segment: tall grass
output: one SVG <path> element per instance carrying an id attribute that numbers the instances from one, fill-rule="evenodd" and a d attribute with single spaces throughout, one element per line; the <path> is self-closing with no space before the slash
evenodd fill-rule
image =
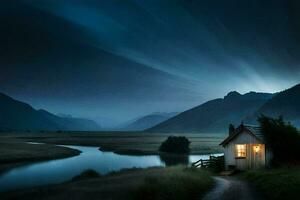
<path id="1" fill-rule="evenodd" d="M 278 200 L 294 200 L 300 198 L 300 170 L 299 166 L 294 168 L 272 169 L 273 170 L 250 171 L 243 174 L 242 173 L 242 177 L 255 184 L 261 191 L 267 199 Z"/>
<path id="2" fill-rule="evenodd" d="M 140 200 L 140 199 L 147 200 L 172 200 L 187 199 L 191 200 L 195 199 L 200 199 L 203 194 L 212 187 L 213 181 L 211 177 L 209 172 L 197 169 L 192 169 L 186 168 L 182 166 L 177 166 L 175 167 L 169 167 L 162 170 L 158 174 L 146 176 L 144 180 L 140 186 L 136 189 L 133 195 L 133 199 Z"/>

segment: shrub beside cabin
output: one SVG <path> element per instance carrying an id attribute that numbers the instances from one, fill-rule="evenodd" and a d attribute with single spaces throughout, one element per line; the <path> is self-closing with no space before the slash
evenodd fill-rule
<path id="1" fill-rule="evenodd" d="M 261 132 L 259 127 L 255 126 L 250 126 L 241 124 L 239 127 L 233 130 L 229 131 L 229 135 L 221 144 L 224 148 L 225 169 L 236 169 L 241 170 L 256 169 L 263 168 L 270 165 L 271 156 L 271 152 L 267 149 Z"/>

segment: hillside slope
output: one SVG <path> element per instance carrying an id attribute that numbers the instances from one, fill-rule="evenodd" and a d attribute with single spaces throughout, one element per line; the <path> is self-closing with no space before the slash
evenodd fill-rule
<path id="1" fill-rule="evenodd" d="M 77 118 L 66 118 L 57 116 L 48 112 L 44 110 L 36 110 L 28 104 L 16 100 L 4 94 L 0 93 L 0 130 L 22 130 L 20 131 L 29 130 L 43 130 L 47 131 L 64 130 L 83 131 L 100 130 L 100 126 L 96 123 L 90 120 Z"/>
<path id="2" fill-rule="evenodd" d="M 124 127 L 123 126 L 122 130 L 133 131 L 139 131 L 147 129 L 156 125 L 160 123 L 169 119 L 177 114 L 179 114 L 175 112 L 171 112 L 173 113 L 153 113 L 139 118 L 128 124 Z"/>
<path id="3" fill-rule="evenodd" d="M 265 93 L 260 93 L 250 92 L 242 95 L 237 92 L 229 92 L 225 97 L 209 101 L 201 105 L 186 111 L 162 123 L 147 130 L 151 132 L 203 132 L 201 133 L 208 132 L 221 133 L 227 131 L 227 126 L 231 123 L 238 125 L 245 117 L 253 114 L 264 104 L 273 96 L 273 94 Z"/>
<path id="4" fill-rule="evenodd" d="M 279 93 L 264 104 L 257 112 L 252 118 L 252 120 L 256 118 L 257 118 L 258 115 L 263 114 L 274 117 L 282 116 L 293 124 L 299 127 L 300 127 L 300 84 L 297 85 L 289 89 L 283 91 Z"/>

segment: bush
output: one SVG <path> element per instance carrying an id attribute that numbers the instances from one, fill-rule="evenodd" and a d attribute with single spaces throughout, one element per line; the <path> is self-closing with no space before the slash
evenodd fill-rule
<path id="1" fill-rule="evenodd" d="M 241 175 L 241 177 L 254 184 L 264 195 L 266 199 L 275 200 L 292 200 L 299 199 L 300 193 L 300 169 L 296 167 L 297 168 L 284 168 L 267 170 L 253 171 L 249 171 Z"/>
<path id="2" fill-rule="evenodd" d="M 188 165 L 189 163 L 189 155 L 185 154 L 175 154 L 161 153 L 159 156 L 161 161 L 167 166 L 184 165 Z"/>
<path id="3" fill-rule="evenodd" d="M 263 135 L 266 142 L 267 148 L 270 148 L 273 154 L 273 158 L 272 163 L 273 165 L 284 164 L 296 164 L 300 162 L 300 136 L 296 128 L 290 124 L 285 122 L 282 117 L 277 118 L 272 118 L 262 115 L 258 120 L 260 124 Z"/>
<path id="4" fill-rule="evenodd" d="M 93 170 L 87 170 L 81 173 L 81 174 L 76 176 L 72 178 L 72 181 L 77 181 L 93 178 L 97 178 L 101 177 L 101 175 L 95 171 Z"/>
<path id="5" fill-rule="evenodd" d="M 189 149 L 190 142 L 186 137 L 182 137 L 170 136 L 160 145 L 159 150 L 159 151 L 163 152 L 172 153 L 182 154 L 186 154 L 190 152 L 190 147 Z"/>

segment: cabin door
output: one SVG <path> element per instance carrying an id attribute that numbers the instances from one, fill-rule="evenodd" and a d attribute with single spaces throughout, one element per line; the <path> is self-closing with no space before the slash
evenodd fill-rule
<path id="1" fill-rule="evenodd" d="M 254 169 L 258 169 L 262 167 L 263 163 L 263 152 L 262 145 L 258 144 L 253 144 L 252 147 L 251 152 L 252 150 L 251 168 Z"/>

